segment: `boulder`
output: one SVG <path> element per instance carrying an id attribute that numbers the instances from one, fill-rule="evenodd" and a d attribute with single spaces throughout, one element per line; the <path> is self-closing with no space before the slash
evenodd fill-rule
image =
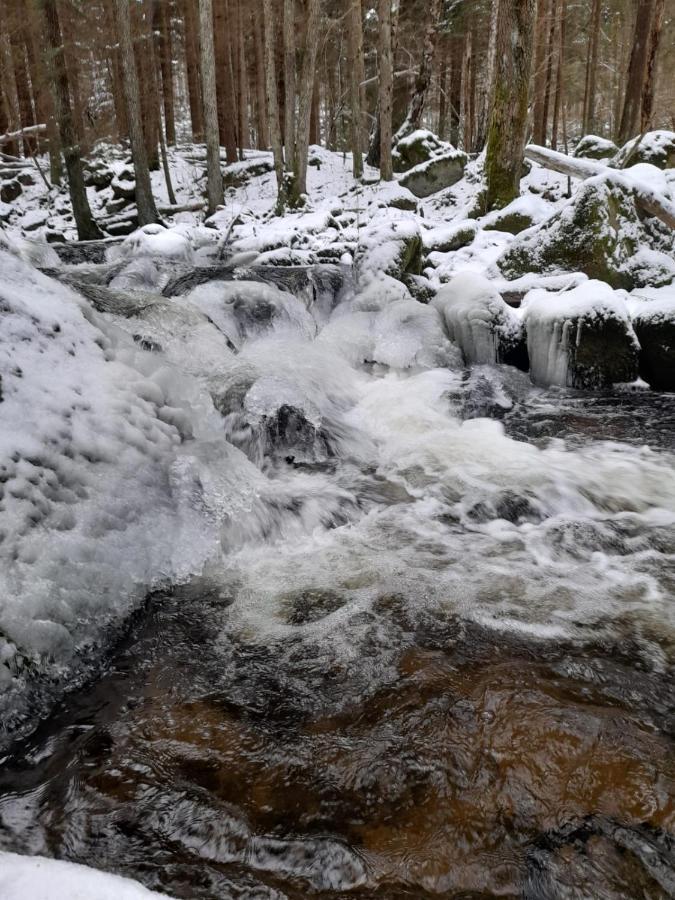
<path id="1" fill-rule="evenodd" d="M 87 186 L 92 186 L 99 190 L 103 189 L 111 185 L 115 173 L 102 161 L 95 160 L 87 163 L 84 170 L 84 181 Z"/>
<path id="2" fill-rule="evenodd" d="M 471 272 L 464 272 L 457 275 L 446 285 L 442 287 L 432 302 L 441 315 L 450 339 L 458 344 L 466 364 L 492 364 L 503 363 L 527 369 L 527 355 L 524 332 L 519 318 L 505 302 L 490 281 L 478 274 Z"/>
<path id="3" fill-rule="evenodd" d="M 8 222 L 10 218 L 12 211 L 12 207 L 8 204 L 0 201 L 0 222 Z"/>
<path id="4" fill-rule="evenodd" d="M 19 197 L 22 192 L 22 187 L 18 179 L 14 178 L 2 182 L 0 185 L 0 201 L 6 203 L 10 203 Z"/>
<path id="5" fill-rule="evenodd" d="M 434 228 L 424 233 L 423 237 L 424 249 L 428 252 L 446 253 L 456 251 L 472 243 L 477 233 L 477 224 L 472 221 L 467 221 L 457 224 Z"/>
<path id="6" fill-rule="evenodd" d="M 36 182 L 35 178 L 31 172 L 27 171 L 22 171 L 17 175 L 17 179 L 22 186 L 34 186 Z"/>
<path id="7" fill-rule="evenodd" d="M 429 130 L 419 129 L 397 140 L 392 152 L 392 159 L 394 171 L 399 172 L 404 172 L 420 164 L 428 161 L 432 158 L 443 154 L 453 147 L 449 144 L 441 140 Z"/>
<path id="8" fill-rule="evenodd" d="M 573 156 L 579 158 L 598 160 L 604 160 L 609 159 L 615 156 L 619 149 L 612 141 L 595 135 L 585 135 L 577 144 L 574 151 Z"/>
<path id="9" fill-rule="evenodd" d="M 516 238 L 498 261 L 498 266 L 507 278 L 514 279 L 529 273 L 582 272 L 590 278 L 607 282 L 612 287 L 630 290 L 650 284 L 656 286 L 669 283 L 675 275 L 675 233 L 662 222 L 639 211 L 636 206 L 631 188 L 615 180 L 611 173 L 594 177 L 580 184 L 572 198 L 562 210 L 539 226 Z"/>
<path id="10" fill-rule="evenodd" d="M 650 131 L 640 137 L 632 139 L 623 146 L 614 157 L 612 164 L 618 168 L 624 168 L 639 163 L 647 163 L 662 169 L 675 168 L 675 132 L 666 130 Z"/>
<path id="11" fill-rule="evenodd" d="M 274 166 L 272 161 L 267 159 L 254 159 L 235 163 L 227 167 L 223 174 L 223 184 L 225 188 L 236 188 L 241 187 L 248 183 L 252 178 L 266 174 L 274 171 Z"/>
<path id="12" fill-rule="evenodd" d="M 46 211 L 37 209 L 39 210 L 32 210 L 25 213 L 21 221 L 21 226 L 24 231 L 29 232 L 37 230 L 46 224 L 48 220 L 48 215 Z"/>
<path id="13" fill-rule="evenodd" d="M 113 177 L 110 184 L 114 196 L 119 199 L 131 200 L 135 199 L 136 187 L 134 173 L 130 170 L 126 169 Z"/>
<path id="14" fill-rule="evenodd" d="M 633 382 L 638 376 L 638 342 L 630 321 L 622 293 L 613 291 L 608 285 L 598 281 L 588 281 L 569 291 L 554 293 L 539 289 L 530 292 L 525 299 L 523 320 L 526 329 L 531 378 L 537 384 L 544 386 L 556 385 L 584 389 L 602 389 L 618 383 Z"/>
<path id="15" fill-rule="evenodd" d="M 645 301 L 640 303 L 638 307 L 633 309 L 632 324 L 640 344 L 640 354 L 639 365 L 641 377 L 648 382 L 652 389 L 675 392 L 675 295 L 663 300 Z"/>
<path id="16" fill-rule="evenodd" d="M 421 275 L 423 267 L 423 247 L 421 234 L 417 223 L 411 219 L 390 220 L 387 218 L 374 220 L 362 230 L 355 260 L 357 268 L 363 273 L 384 273 L 400 280 L 406 274 Z"/>
<path id="17" fill-rule="evenodd" d="M 468 158 L 464 152 L 451 148 L 442 155 L 436 156 L 418 165 L 406 172 L 400 180 L 400 184 L 410 190 L 416 197 L 424 198 L 450 187 L 459 181 L 463 177 Z"/>

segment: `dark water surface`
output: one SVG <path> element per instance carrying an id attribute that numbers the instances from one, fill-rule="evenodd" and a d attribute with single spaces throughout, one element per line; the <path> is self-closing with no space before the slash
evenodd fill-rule
<path id="1" fill-rule="evenodd" d="M 416 608 L 405 595 L 384 588 L 373 604 L 354 613 L 360 629 L 359 654 L 349 659 L 303 639 L 305 627 L 335 613 L 344 603 L 340 590 L 309 588 L 288 593 L 284 637 L 254 642 L 244 627 L 229 624 L 238 585 L 205 578 L 168 594 L 153 596 L 97 683 L 65 699 L 51 718 L 3 759 L 0 768 L 0 847 L 23 853 L 41 853 L 132 876 L 148 886 L 184 898 L 559 898 L 667 898 L 675 896 L 675 688 L 667 639 L 651 640 L 644 622 L 617 629 L 583 627 L 583 640 L 566 637 L 554 640 L 486 627 L 438 604 Z M 675 434 L 675 396 L 646 394 L 587 395 L 550 391 L 532 395 L 503 416 L 507 434 L 542 446 L 555 437 L 579 447 L 606 440 L 669 451 Z M 661 534 L 661 578 L 673 584 L 673 548 Z M 384 652 L 387 671 L 371 681 Z M 465 527 L 448 517 L 449 533 Z M 404 499 L 393 491 L 388 501 L 393 507 Z"/>

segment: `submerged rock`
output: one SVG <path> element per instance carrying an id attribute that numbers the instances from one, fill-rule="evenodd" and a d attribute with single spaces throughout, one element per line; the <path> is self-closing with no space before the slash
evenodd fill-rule
<path id="1" fill-rule="evenodd" d="M 637 378 L 639 344 L 629 320 L 624 300 L 602 282 L 590 281 L 568 292 L 553 294 L 543 290 L 532 291 L 525 299 L 524 316 L 532 380 L 541 386 L 558 385 L 576 388 L 595 389 L 608 387 L 613 384 L 631 382 Z"/>
<path id="2" fill-rule="evenodd" d="M 487 279 L 473 272 L 465 272 L 458 275 L 441 288 L 433 302 L 444 322 L 450 339 L 457 343 L 467 364 L 492 364 L 501 363 L 514 365 L 527 369 L 527 354 L 521 322 L 511 308 L 504 302 L 499 293 Z"/>
<path id="3" fill-rule="evenodd" d="M 555 216 L 516 240 L 499 259 L 498 265 L 508 279 L 517 278 L 530 272 L 581 271 L 590 278 L 603 281 L 615 288 L 631 289 L 649 284 L 654 285 L 669 283 L 675 275 L 675 237 L 673 231 L 660 221 L 644 214 L 636 208 L 632 189 L 609 174 L 594 177 L 581 184 L 568 204 Z"/>

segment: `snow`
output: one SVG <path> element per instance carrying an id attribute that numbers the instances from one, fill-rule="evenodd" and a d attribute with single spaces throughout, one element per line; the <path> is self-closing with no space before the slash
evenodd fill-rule
<path id="1" fill-rule="evenodd" d="M 142 257 L 160 258 L 188 263 L 192 262 L 193 252 L 190 242 L 180 229 L 170 229 L 158 224 L 150 224 L 138 229 L 126 238 L 120 248 L 120 254 L 131 258 Z"/>
<path id="2" fill-rule="evenodd" d="M 0 894 L 4 900 L 143 900 L 168 896 L 146 889 L 135 881 L 112 874 L 105 873 L 77 864 L 40 857 L 28 857 L 0 851 Z"/>

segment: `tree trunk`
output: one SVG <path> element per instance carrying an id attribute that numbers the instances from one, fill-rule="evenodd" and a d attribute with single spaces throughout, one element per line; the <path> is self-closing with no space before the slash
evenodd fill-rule
<path id="1" fill-rule="evenodd" d="M 137 26 L 137 38 L 134 42 L 134 54 L 139 85 L 143 85 L 143 90 L 140 94 L 143 130 L 149 169 L 157 172 L 160 167 L 159 142 L 160 118 L 160 101 L 154 59 L 153 10 L 155 0 L 143 0 L 142 8 L 136 1 L 132 7 L 141 18 Z"/>
<path id="2" fill-rule="evenodd" d="M 473 32 L 469 28 L 464 41 L 464 53 L 462 58 L 461 73 L 460 129 L 461 137 L 461 146 L 467 152 L 471 152 L 473 141 L 472 98 L 472 87 L 471 78 L 473 51 Z"/>
<path id="3" fill-rule="evenodd" d="M 29 128 L 36 124 L 33 111 L 33 105 L 25 52 L 25 48 L 21 33 L 21 25 L 19 21 L 19 16 L 24 14 L 15 5 L 12 11 L 16 14 L 10 18 L 9 26 L 9 33 L 12 62 L 17 91 L 20 125 L 22 129 Z M 23 137 L 24 156 L 33 156 L 37 151 L 37 141 L 35 137 Z"/>
<path id="4" fill-rule="evenodd" d="M 638 0 L 637 13 L 631 54 L 626 81 L 626 88 L 618 139 L 621 144 L 626 143 L 631 137 L 635 135 L 639 126 L 642 103 L 642 96 L 645 84 L 650 45 L 655 0 Z"/>
<path id="5" fill-rule="evenodd" d="M 492 110 L 494 91 L 494 81 L 495 71 L 497 23 L 499 4 L 499 0 L 492 0 L 486 68 L 483 84 L 481 103 L 476 125 L 476 138 L 475 143 L 477 150 L 481 151 L 485 143 L 488 126 Z"/>
<path id="6" fill-rule="evenodd" d="M 294 155 L 294 173 L 290 184 L 288 196 L 289 204 L 294 207 L 303 205 L 307 189 L 307 172 L 311 105 L 314 85 L 319 39 L 320 17 L 320 0 L 308 0 L 307 21 L 298 99 L 297 125 Z"/>
<path id="7" fill-rule="evenodd" d="M 277 212 L 281 213 L 286 205 L 286 188 L 284 176 L 284 161 L 277 89 L 276 45 L 275 36 L 275 20 L 273 0 L 263 0 L 264 29 L 267 91 L 267 100 L 269 115 L 270 138 L 273 150 L 278 195 L 277 204 Z"/>
<path id="8" fill-rule="evenodd" d="M 546 125 L 544 115 L 546 62 L 547 42 L 549 31 L 549 0 L 537 0 L 534 46 L 533 83 L 534 92 L 533 107 L 533 130 L 534 140 L 540 144 L 544 144 Z"/>
<path id="9" fill-rule="evenodd" d="M 556 5 L 561 0 L 550 0 L 549 13 L 549 30 L 546 55 L 546 69 L 543 108 L 543 140 L 545 145 L 548 127 L 553 70 L 554 51 L 556 31 L 557 13 Z"/>
<path id="10" fill-rule="evenodd" d="M 359 54 L 363 52 L 361 0 L 346 0 L 347 5 L 346 16 L 347 22 L 348 44 L 349 90 L 350 97 L 351 117 L 350 126 L 351 146 L 353 157 L 353 174 L 355 179 L 359 179 L 363 176 L 362 137 L 362 123 L 361 86 L 359 80 L 359 73 L 361 69 Z"/>
<path id="11" fill-rule="evenodd" d="M 552 149 L 556 150 L 558 142 L 558 134 L 564 84 L 564 73 L 566 50 L 566 12 L 567 0 L 559 0 L 558 15 L 558 40 L 557 63 L 556 86 L 552 127 L 551 142 Z"/>
<path id="12" fill-rule="evenodd" d="M 602 0 L 594 0 L 589 28 L 589 50 L 587 59 L 584 103 L 583 134 L 595 133 L 596 128 L 595 120 L 596 98 L 596 89 L 600 27 L 602 7 Z"/>
<path id="13" fill-rule="evenodd" d="M 0 56 L 2 60 L 2 71 L 3 77 L 0 81 L 0 88 L 3 92 L 5 100 L 5 107 L 8 123 L 7 130 L 13 132 L 20 131 L 21 125 L 19 111 L 19 105 L 14 74 L 10 44 L 8 35 L 0 32 Z M 7 149 L 13 156 L 18 156 L 20 152 L 18 140 Z"/>
<path id="14" fill-rule="evenodd" d="M 652 24 L 649 41 L 649 48 L 641 100 L 640 132 L 645 133 L 650 129 L 652 122 L 655 85 L 656 61 L 662 29 L 665 9 L 665 0 L 655 0 L 655 7 L 653 13 Z"/>
<path id="15" fill-rule="evenodd" d="M 518 196 L 523 156 L 527 130 L 529 87 L 532 63 L 533 32 L 535 13 L 535 0 L 501 0 L 500 4 L 497 35 L 497 57 L 495 97 L 489 132 L 485 167 L 487 182 L 485 198 L 485 210 L 504 207 Z"/>
<path id="16" fill-rule="evenodd" d="M 229 165 L 238 161 L 237 146 L 237 117 L 231 49 L 231 43 L 229 38 L 230 24 L 226 0 L 213 0 L 214 20 L 213 26 L 214 40 L 214 49 L 217 75 L 216 84 L 216 93 L 219 127 L 219 141 L 226 149 L 226 158 Z"/>
<path id="17" fill-rule="evenodd" d="M 159 221 L 152 193 L 141 114 L 141 106 L 134 54 L 131 35 L 129 0 L 115 0 L 116 18 L 122 65 L 124 94 L 126 103 L 130 139 L 136 186 L 136 200 L 139 224 L 143 225 Z"/>
<path id="18" fill-rule="evenodd" d="M 381 177 L 384 181 L 393 181 L 392 144 L 393 77 L 391 0 L 379 0 L 378 12 L 379 16 L 379 36 L 378 53 L 379 75 L 379 129 L 380 133 L 379 152 L 379 161 Z"/>
<path id="19" fill-rule="evenodd" d="M 204 128 L 200 78 L 199 70 L 198 34 L 195 11 L 195 0 L 183 0 L 184 39 L 185 53 L 186 75 L 188 90 L 192 135 L 193 141 L 200 142 L 204 140 Z"/>
<path id="20" fill-rule="evenodd" d="M 254 19 L 254 40 L 256 75 L 256 103 L 257 143 L 258 149 L 267 149 L 270 143 L 269 138 L 268 117 L 265 80 L 264 39 L 264 32 L 262 18 L 262 8 L 257 4 L 252 11 Z"/>
<path id="21" fill-rule="evenodd" d="M 315 145 L 319 145 L 321 141 L 320 124 L 320 88 L 319 79 L 315 74 L 315 79 L 314 86 L 310 119 L 310 144 Z"/>
<path id="22" fill-rule="evenodd" d="M 250 147 L 249 91 L 248 74 L 248 56 L 246 50 L 246 34 L 244 28 L 244 6 L 240 0 L 236 0 L 237 4 L 237 29 L 236 33 L 238 70 L 238 107 L 239 141 L 240 152 L 243 160 L 243 149 Z"/>
<path id="23" fill-rule="evenodd" d="M 459 34 L 452 34 L 450 39 L 451 59 L 449 101 L 450 141 L 455 147 L 459 146 L 460 138 L 461 110 L 462 100 L 462 63 L 464 55 L 464 42 L 467 38 Z"/>
<path id="24" fill-rule="evenodd" d="M 164 115 L 166 143 L 170 145 L 176 145 L 173 65 L 173 50 L 171 20 L 171 5 L 169 0 L 160 0 L 157 9 L 159 22 L 158 37 L 162 90 L 162 96 Z"/>
<path id="25" fill-rule="evenodd" d="M 425 35 L 422 56 L 411 100 L 406 118 L 396 134 L 395 141 L 419 128 L 421 124 L 426 98 L 431 81 L 436 44 L 436 39 L 442 6 L 441 0 L 431 0 L 430 4 L 428 24 Z"/>
<path id="26" fill-rule="evenodd" d="M 99 238 L 103 235 L 94 221 L 88 201 L 83 178 L 79 146 L 74 125 L 70 97 L 70 87 L 65 59 L 62 34 L 57 9 L 56 0 L 41 0 L 44 19 L 46 41 L 50 51 L 55 104 L 68 180 L 70 196 L 79 239 L 86 240 Z"/>
<path id="27" fill-rule="evenodd" d="M 294 146 L 295 136 L 296 84 L 296 54 L 295 25 L 296 15 L 295 0 L 284 0 L 283 9 L 284 91 L 284 141 L 285 163 L 288 171 L 295 171 L 295 150 Z"/>
<path id="28" fill-rule="evenodd" d="M 207 192 L 208 214 L 213 214 L 218 206 L 224 204 L 223 181 L 220 165 L 220 159 L 216 86 L 216 79 L 212 0 L 199 0 L 200 48 L 201 75 L 203 92 L 207 158 Z"/>

